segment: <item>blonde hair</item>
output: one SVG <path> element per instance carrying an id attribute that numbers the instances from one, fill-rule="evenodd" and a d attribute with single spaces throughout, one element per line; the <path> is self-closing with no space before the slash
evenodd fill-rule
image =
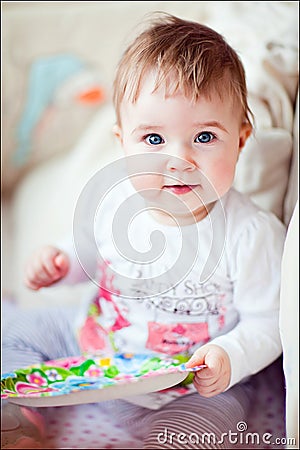
<path id="1" fill-rule="evenodd" d="M 209 27 L 202 24 L 181 19 L 166 13 L 160 13 L 159 17 L 153 19 L 149 27 L 138 36 L 125 51 L 118 65 L 113 86 L 113 100 L 117 117 L 117 122 L 120 126 L 120 105 L 124 98 L 134 103 L 138 98 L 143 77 L 153 70 L 156 74 L 156 81 L 154 91 L 164 82 L 166 90 L 166 95 L 171 95 L 180 90 L 188 97 L 195 101 L 202 95 L 209 97 L 212 92 L 217 93 L 222 98 L 226 95 L 232 95 L 233 100 L 241 105 L 243 122 L 251 123 L 252 114 L 247 101 L 247 91 L 244 67 L 237 54 L 221 35 Z M 170 78 L 176 82 L 169 83 Z"/>

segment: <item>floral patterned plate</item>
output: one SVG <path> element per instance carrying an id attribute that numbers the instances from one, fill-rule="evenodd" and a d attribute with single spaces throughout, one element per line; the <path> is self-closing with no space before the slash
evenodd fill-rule
<path id="1" fill-rule="evenodd" d="M 173 357 L 159 354 L 127 354 L 122 353 L 111 356 L 84 356 L 64 358 L 45 362 L 16 370 L 11 373 L 4 374 L 1 378 L 1 398 L 7 398 L 10 402 L 23 405 L 40 407 L 69 405 L 83 403 L 93 403 L 112 399 L 121 398 L 162 390 L 180 383 L 189 378 L 189 372 L 200 370 L 205 366 L 198 366 L 192 369 L 186 369 L 184 362 L 187 358 L 177 355 Z"/>

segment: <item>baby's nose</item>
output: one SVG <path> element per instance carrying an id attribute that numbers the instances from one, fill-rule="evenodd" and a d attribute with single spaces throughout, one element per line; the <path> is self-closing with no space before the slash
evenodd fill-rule
<path id="1" fill-rule="evenodd" d="M 166 167 L 170 172 L 183 171 L 192 171 L 196 169 L 195 165 L 191 159 L 187 159 L 180 157 L 172 155 L 173 156 L 169 156 Z"/>

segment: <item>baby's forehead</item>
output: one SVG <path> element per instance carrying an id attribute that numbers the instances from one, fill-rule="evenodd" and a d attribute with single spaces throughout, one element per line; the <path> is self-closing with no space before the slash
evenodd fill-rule
<path id="1" fill-rule="evenodd" d="M 122 95 L 119 96 L 116 106 L 117 121 L 120 125 L 125 120 L 127 123 L 126 114 L 133 114 L 150 108 L 154 111 L 158 111 L 164 105 L 164 101 L 171 103 L 173 99 L 182 99 L 183 105 L 189 104 L 196 107 L 202 102 L 220 106 L 220 112 L 233 115 L 238 121 L 242 122 L 247 121 L 247 114 L 242 96 L 233 86 L 231 77 L 227 74 L 224 78 L 220 78 L 217 82 L 211 82 L 211 80 L 196 90 L 194 85 L 189 79 L 183 79 L 179 80 L 174 71 L 166 75 L 156 70 L 149 70 L 142 75 L 139 79 L 131 80 L 131 84 L 128 84 Z"/>
<path id="2" fill-rule="evenodd" d="M 123 98 L 120 105 L 120 112 L 121 112 L 132 106 L 142 106 L 151 108 L 156 102 L 159 106 L 165 103 L 173 103 L 175 102 L 184 105 L 190 105 L 192 108 L 204 104 L 202 103 L 219 105 L 224 104 L 235 109 L 242 109 L 242 105 L 238 101 L 228 94 L 228 91 L 221 91 L 215 90 L 205 91 L 197 96 L 193 96 L 193 94 L 180 88 L 175 89 L 175 90 L 166 85 L 162 84 L 158 86 L 155 86 L 151 84 L 142 85 L 134 98 L 126 95 Z"/>
<path id="3" fill-rule="evenodd" d="M 130 99 L 123 98 L 120 110 L 120 124 L 124 131 L 128 132 L 134 130 L 139 132 L 153 130 L 151 131 L 161 132 L 168 129 L 175 133 L 188 132 L 193 129 L 209 124 L 226 123 L 231 122 L 231 124 L 242 121 L 242 108 L 237 109 L 234 105 L 231 98 L 222 100 L 216 93 L 210 99 L 205 96 L 200 97 L 196 100 L 190 98 L 179 92 L 176 92 L 167 96 L 162 87 L 153 92 L 151 90 L 141 91 L 135 102 Z"/>
<path id="4" fill-rule="evenodd" d="M 219 82 L 205 85 L 200 91 L 196 92 L 193 84 L 187 80 L 179 80 L 175 73 L 170 72 L 167 76 L 153 69 L 148 71 L 136 80 L 132 80 L 132 84 L 131 88 L 125 91 L 121 103 L 126 102 L 133 103 L 133 104 L 155 94 L 155 96 L 165 100 L 176 97 L 181 97 L 188 100 L 192 103 L 196 103 L 203 98 L 209 101 L 225 101 L 236 106 L 236 107 L 241 106 L 240 98 L 232 92 L 227 79 L 220 79 Z"/>

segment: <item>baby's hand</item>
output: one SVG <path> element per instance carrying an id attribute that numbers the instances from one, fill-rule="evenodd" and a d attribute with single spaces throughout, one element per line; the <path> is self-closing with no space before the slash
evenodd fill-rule
<path id="1" fill-rule="evenodd" d="M 205 397 L 212 397 L 224 391 L 229 386 L 231 375 L 231 366 L 229 356 L 225 350 L 217 345 L 211 344 L 206 344 L 197 350 L 186 364 L 187 367 L 193 367 L 197 365 L 205 364 L 207 367 L 195 373 L 194 380 L 194 384 L 199 394 Z"/>
<path id="2" fill-rule="evenodd" d="M 37 251 L 31 258 L 27 264 L 25 270 L 25 282 L 26 286 L 34 290 L 49 286 L 56 282 L 65 276 L 69 269 L 69 260 L 66 254 L 54 247 L 50 246 L 45 246 Z"/>

